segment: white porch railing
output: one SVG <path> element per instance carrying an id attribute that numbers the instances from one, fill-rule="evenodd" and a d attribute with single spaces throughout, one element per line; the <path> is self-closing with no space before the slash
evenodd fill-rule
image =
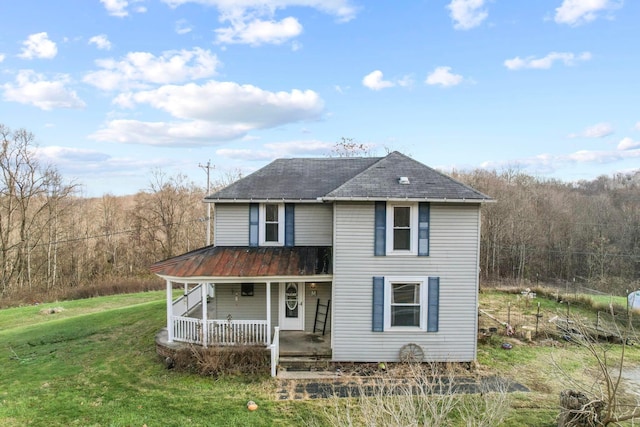
<path id="1" fill-rule="evenodd" d="M 270 346 L 271 354 L 271 376 L 274 377 L 277 375 L 277 366 L 279 363 L 279 327 L 275 327 L 274 332 L 273 341 Z"/>
<path id="2" fill-rule="evenodd" d="M 208 343 L 214 345 L 233 345 L 237 344 L 252 345 L 268 345 L 267 330 L 267 320 L 208 320 Z"/>
<path id="3" fill-rule="evenodd" d="M 186 314 L 201 302 L 201 291 L 202 283 L 191 290 L 185 295 L 183 295 L 175 300 L 173 304 L 172 312 L 174 316 L 183 316 Z"/>
<path id="4" fill-rule="evenodd" d="M 207 320 L 207 345 L 235 345 L 239 344 L 248 345 L 268 345 L 267 326 L 267 320 Z M 173 339 L 177 341 L 203 345 L 203 320 L 198 318 L 194 318 L 179 316 L 173 316 Z"/>

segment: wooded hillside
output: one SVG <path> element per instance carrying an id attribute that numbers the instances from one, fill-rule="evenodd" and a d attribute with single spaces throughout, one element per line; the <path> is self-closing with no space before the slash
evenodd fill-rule
<path id="1" fill-rule="evenodd" d="M 147 269 L 151 263 L 206 245 L 206 206 L 202 201 L 207 188 L 187 181 L 185 176 L 168 176 L 159 170 L 150 172 L 149 187 L 132 196 L 91 198 L 78 197 L 73 183 L 69 183 L 52 167 L 39 164 L 33 151 L 33 135 L 23 130 L 13 132 L 0 124 L 1 149 L 0 154 L 0 295 L 5 299 L 28 295 L 36 301 L 47 295 L 60 295 L 70 288 L 90 287 L 100 283 L 134 279 L 154 280 Z M 640 286 L 640 172 L 575 183 L 541 179 L 513 171 L 476 171 L 454 174 L 455 178 L 493 197 L 497 202 L 484 205 L 481 250 L 482 280 L 549 281 L 586 282 L 605 291 L 620 294 Z M 238 175 L 224 178 L 227 184 Z"/>

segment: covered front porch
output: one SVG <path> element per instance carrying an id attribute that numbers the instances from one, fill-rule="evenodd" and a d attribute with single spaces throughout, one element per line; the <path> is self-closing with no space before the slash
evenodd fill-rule
<path id="1" fill-rule="evenodd" d="M 271 345 L 277 327 L 281 336 L 295 332 L 304 332 L 324 337 L 321 342 L 330 342 L 331 324 L 331 282 L 322 281 L 307 282 L 292 278 L 288 282 L 238 283 L 180 283 L 183 294 L 174 300 L 175 282 L 168 282 L 167 287 L 167 328 L 169 340 L 205 346 L 214 345 Z M 311 348 L 308 355 L 314 353 Z"/>
<path id="2" fill-rule="evenodd" d="M 208 247 L 155 264 L 151 270 L 166 279 L 167 301 L 166 344 L 185 343 L 205 346 L 262 345 L 271 349 L 273 376 L 281 354 L 290 356 L 331 357 L 331 313 L 332 279 L 330 268 L 331 249 L 323 247 L 223 248 Z M 182 290 L 181 295 L 174 299 L 175 288 Z"/>

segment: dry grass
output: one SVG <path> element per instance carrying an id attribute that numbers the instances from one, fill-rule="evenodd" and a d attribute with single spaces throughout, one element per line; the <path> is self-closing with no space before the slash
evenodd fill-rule
<path id="1" fill-rule="evenodd" d="M 33 291 L 26 289 L 21 291 L 17 290 L 11 293 L 4 294 L 0 300 L 0 309 L 28 305 L 39 304 L 48 302 L 76 300 L 96 297 L 152 291 L 164 289 L 165 283 L 155 276 L 140 278 L 114 278 L 97 280 L 87 285 L 75 287 L 61 288 L 53 289 L 45 293 L 38 293 L 36 297 Z"/>
<path id="2" fill-rule="evenodd" d="M 179 370 L 196 373 L 200 375 L 218 377 L 222 375 L 241 375 L 249 377 L 256 376 L 261 377 L 268 374 L 270 370 L 270 355 L 263 346 L 237 345 L 238 346 L 202 348 L 198 346 L 194 346 L 178 351 L 173 358 L 174 367 Z"/>
<path id="3" fill-rule="evenodd" d="M 436 426 L 456 425 L 484 427 L 499 425 L 509 413 L 510 399 L 507 383 L 499 384 L 492 390 L 481 388 L 478 393 L 465 394 L 455 386 L 460 373 L 455 367 L 442 364 L 407 364 L 406 369 L 410 372 L 399 382 L 393 378 L 378 378 L 375 382 L 362 384 L 353 394 L 354 398 L 345 400 L 335 396 L 324 412 L 325 418 L 317 424 L 336 426 L 357 426 L 361 425 L 376 426 Z"/>

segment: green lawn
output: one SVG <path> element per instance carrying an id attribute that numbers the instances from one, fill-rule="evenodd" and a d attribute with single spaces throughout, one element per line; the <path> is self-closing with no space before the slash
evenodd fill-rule
<path id="1" fill-rule="evenodd" d="M 7 426 L 137 426 L 209 426 L 214 425 L 245 426 L 292 425 L 299 424 L 298 410 L 293 410 L 291 405 L 274 402 L 275 386 L 269 377 L 252 380 L 235 378 L 215 380 L 166 370 L 159 361 L 154 349 L 154 335 L 165 323 L 165 302 L 162 291 L 115 297 L 108 297 L 52 304 L 65 307 L 65 311 L 56 314 L 42 315 L 39 310 L 44 306 L 0 310 L 0 361 L 0 425 Z M 246 411 L 247 400 L 255 400 L 261 406 L 257 412 Z"/>
<path id="2" fill-rule="evenodd" d="M 17 426 L 270 426 L 324 425 L 324 412 L 334 410 L 332 399 L 300 402 L 276 401 L 276 382 L 267 376 L 256 378 L 237 377 L 216 379 L 166 370 L 155 353 L 154 336 L 164 325 L 166 313 L 164 292 L 147 292 L 0 310 L 0 426 Z M 514 393 L 506 426 L 552 426 L 558 411 L 558 393 L 568 385 L 562 375 L 592 382 L 592 362 L 581 349 L 564 342 L 554 346 L 517 344 L 509 352 L 501 349 L 501 337 L 496 337 L 478 348 L 478 361 L 483 372 L 513 379 L 530 388 L 531 393 Z M 640 365 L 640 349 L 635 346 L 627 349 L 627 362 Z M 260 408 L 255 412 L 246 411 L 246 402 L 255 400 Z M 62 307 L 63 311 L 53 314 L 43 314 L 42 309 Z M 480 298 L 517 298 L 489 293 Z M 612 361 L 619 348 L 615 346 L 608 350 Z"/>

